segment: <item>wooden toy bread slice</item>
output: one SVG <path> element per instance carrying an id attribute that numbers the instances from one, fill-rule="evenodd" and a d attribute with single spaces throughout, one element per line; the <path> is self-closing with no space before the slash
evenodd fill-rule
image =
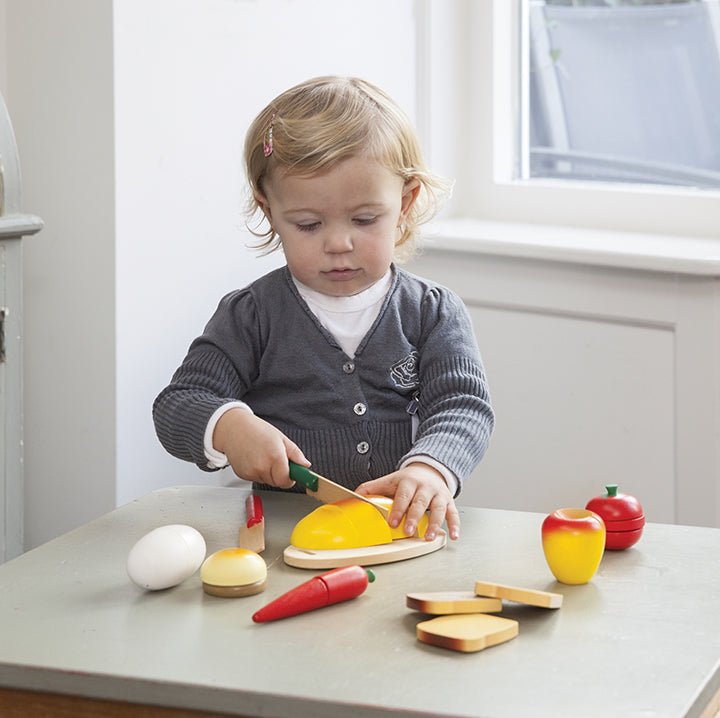
<path id="1" fill-rule="evenodd" d="M 476 614 L 464 614 L 444 615 L 419 623 L 416 628 L 418 640 L 428 644 L 463 652 L 475 652 L 494 645 L 507 641 L 518 635 L 518 622 L 513 620 L 481 613 Z"/>
<path id="2" fill-rule="evenodd" d="M 486 613 L 498 612 L 502 610 L 502 600 L 495 598 L 481 597 L 470 591 L 460 592 L 438 592 L 410 593 L 406 595 L 406 604 L 408 608 L 434 615 L 455 614 Z"/>
<path id="3" fill-rule="evenodd" d="M 475 586 L 475 593 L 479 596 L 489 597 L 507 600 L 545 608 L 560 608 L 562 604 L 563 598 L 562 594 L 524 588 L 510 586 L 501 584 L 478 581 Z"/>

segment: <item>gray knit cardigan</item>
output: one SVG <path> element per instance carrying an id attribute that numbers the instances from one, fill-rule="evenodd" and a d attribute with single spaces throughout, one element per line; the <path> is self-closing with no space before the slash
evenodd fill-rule
<path id="1" fill-rule="evenodd" d="M 153 416 L 158 437 L 170 454 L 209 470 L 202 440 L 209 420 L 217 408 L 230 401 L 241 400 L 294 441 L 312 463 L 313 470 L 351 488 L 394 471 L 403 460 L 415 455 L 429 455 L 456 474 L 460 487 L 484 454 L 495 423 L 484 371 L 468 312 L 459 298 L 448 289 L 393 267 L 393 282 L 378 316 L 352 358 L 346 355 L 301 298 L 286 266 L 223 298 L 201 336 L 192 343 L 185 360 L 153 404 Z M 413 439 L 411 414 L 416 410 L 419 422 Z"/>

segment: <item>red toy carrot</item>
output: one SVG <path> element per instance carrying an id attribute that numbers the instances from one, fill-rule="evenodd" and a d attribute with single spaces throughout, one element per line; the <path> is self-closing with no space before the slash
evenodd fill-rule
<path id="1" fill-rule="evenodd" d="M 264 622 L 292 616 L 353 598 L 364 592 L 370 582 L 376 580 L 373 572 L 356 565 L 334 569 L 315 577 L 280 596 L 256 612 L 251 618 L 256 622 Z"/>

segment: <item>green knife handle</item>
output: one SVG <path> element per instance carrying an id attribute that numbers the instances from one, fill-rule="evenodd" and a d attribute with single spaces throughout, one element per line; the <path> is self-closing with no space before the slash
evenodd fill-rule
<path id="1" fill-rule="evenodd" d="M 289 461 L 289 468 L 290 478 L 306 487 L 306 489 L 313 491 L 317 491 L 318 487 L 318 476 L 305 467 L 302 466 L 292 461 Z"/>

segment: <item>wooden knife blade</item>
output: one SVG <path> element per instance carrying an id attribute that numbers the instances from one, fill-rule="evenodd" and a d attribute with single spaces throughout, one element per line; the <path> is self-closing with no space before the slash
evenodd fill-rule
<path id="1" fill-rule="evenodd" d="M 290 460 L 290 477 L 295 481 L 305 487 L 307 493 L 317 500 L 326 503 L 331 503 L 345 499 L 352 498 L 360 500 L 373 506 L 380 512 L 387 522 L 390 510 L 385 506 L 336 483 Z"/>

